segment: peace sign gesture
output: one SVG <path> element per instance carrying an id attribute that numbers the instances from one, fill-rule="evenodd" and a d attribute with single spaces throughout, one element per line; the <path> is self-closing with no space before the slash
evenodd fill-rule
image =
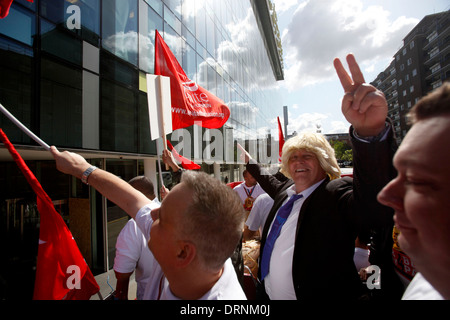
<path id="1" fill-rule="evenodd" d="M 388 110 L 387 103 L 384 94 L 373 86 L 366 83 L 363 75 L 353 55 L 350 53 L 347 57 L 347 62 L 352 76 L 351 78 L 337 57 L 334 61 L 334 66 L 345 93 L 342 102 L 342 111 L 346 119 L 352 124 L 358 135 L 366 137 L 378 135 L 385 127 L 385 122 Z"/>

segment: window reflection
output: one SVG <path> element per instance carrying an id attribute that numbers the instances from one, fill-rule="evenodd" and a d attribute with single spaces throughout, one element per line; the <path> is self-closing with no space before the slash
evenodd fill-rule
<path id="1" fill-rule="evenodd" d="M 163 27 L 163 23 L 162 19 L 154 10 L 144 3 L 140 3 L 139 31 L 139 65 L 140 69 L 146 72 L 150 73 L 154 73 L 154 52 L 155 34 L 155 30 L 162 32 Z"/>
<path id="2" fill-rule="evenodd" d="M 59 146 L 81 147 L 82 143 L 82 77 L 81 70 L 77 70 L 46 59 L 41 59 L 41 79 L 40 83 L 41 89 L 40 118 L 41 138 L 51 144 Z"/>
<path id="3" fill-rule="evenodd" d="M 0 34 L 5 35 L 25 44 L 32 46 L 33 44 L 35 33 L 35 18 L 33 14 L 23 9 L 19 6 L 12 5 L 10 9 L 8 16 L 4 19 L 0 19 Z"/>
<path id="4" fill-rule="evenodd" d="M 131 90 L 106 80 L 103 80 L 101 88 L 101 98 L 102 102 L 101 109 L 101 149 L 113 151 L 132 152 L 137 152 L 136 123 L 136 115 L 137 103 L 135 93 Z"/>
<path id="5" fill-rule="evenodd" d="M 39 0 L 40 8 L 40 14 L 47 19 L 59 26 L 76 34 L 80 35 L 84 39 L 94 44 L 98 43 L 100 28 L 100 0 L 82 0 L 78 1 L 68 0 Z M 68 24 L 74 13 L 73 9 L 68 7 L 75 5 L 79 10 L 79 16 L 81 25 L 80 28 L 74 28 Z"/>
<path id="6" fill-rule="evenodd" d="M 102 45 L 103 47 L 117 56 L 137 66 L 138 39 L 137 24 L 137 0 L 103 0 L 102 25 Z"/>

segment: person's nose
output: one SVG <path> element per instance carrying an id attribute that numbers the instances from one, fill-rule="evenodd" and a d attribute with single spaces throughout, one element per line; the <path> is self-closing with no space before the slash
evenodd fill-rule
<path id="1" fill-rule="evenodd" d="M 402 211 L 403 209 L 404 191 L 405 193 L 404 187 L 399 178 L 399 176 L 388 183 L 379 193 L 377 197 L 378 201 L 382 204 L 388 206 L 392 208 L 396 211 Z"/>

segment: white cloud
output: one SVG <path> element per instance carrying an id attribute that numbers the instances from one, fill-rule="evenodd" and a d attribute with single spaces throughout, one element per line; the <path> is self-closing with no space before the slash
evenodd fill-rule
<path id="1" fill-rule="evenodd" d="M 274 0 L 275 8 L 277 15 L 279 15 L 286 11 L 287 11 L 293 7 L 293 6 L 297 6 L 298 2 L 298 0 Z"/>
<path id="2" fill-rule="evenodd" d="M 347 53 L 353 52 L 361 65 L 369 67 L 378 61 L 390 59 L 401 45 L 404 37 L 418 22 L 418 20 L 401 17 L 394 20 L 390 18 L 390 12 L 379 6 L 363 7 L 361 0 L 342 0 L 338 1 L 326 0 L 304 1 L 299 4 L 288 26 L 288 30 L 283 30 L 283 49 L 285 53 L 285 80 L 282 84 L 292 91 L 307 86 L 330 80 L 336 75 L 332 63 L 335 57 L 344 58 Z"/>
<path id="3" fill-rule="evenodd" d="M 320 129 L 322 126 L 322 122 L 327 119 L 329 115 L 318 113 L 310 113 L 294 114 L 289 111 L 288 130 L 288 134 L 292 134 L 294 131 L 298 133 L 307 132 L 316 132 L 319 125 Z"/>

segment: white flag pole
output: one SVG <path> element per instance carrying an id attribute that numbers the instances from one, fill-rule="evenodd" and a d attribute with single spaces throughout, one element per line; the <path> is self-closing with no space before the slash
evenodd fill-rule
<path id="1" fill-rule="evenodd" d="M 164 111 L 164 107 L 166 103 L 164 99 L 165 97 L 164 92 L 163 94 L 164 87 L 164 83 L 163 85 L 164 78 L 160 76 L 160 77 L 157 78 L 159 82 L 159 86 L 160 104 L 158 104 L 159 110 L 158 115 L 159 113 L 160 118 L 160 122 L 162 133 L 161 131 L 163 142 L 163 150 L 167 149 L 167 139 L 165 129 L 166 124 L 165 122 Z M 170 165 L 166 164 L 165 165 L 166 170 L 169 170 L 169 166 Z"/>
<path id="2" fill-rule="evenodd" d="M 32 139 L 35 141 L 45 149 L 48 151 L 50 150 L 50 146 L 42 140 L 26 127 L 16 118 L 1 104 L 0 105 L 0 111 L 8 118 L 26 134 Z"/>
<path id="3" fill-rule="evenodd" d="M 157 153 L 157 160 L 159 172 L 161 186 L 163 187 L 165 186 L 164 183 L 163 179 L 161 166 L 160 159 L 160 153 L 159 142 L 157 139 L 156 143 Z"/>

